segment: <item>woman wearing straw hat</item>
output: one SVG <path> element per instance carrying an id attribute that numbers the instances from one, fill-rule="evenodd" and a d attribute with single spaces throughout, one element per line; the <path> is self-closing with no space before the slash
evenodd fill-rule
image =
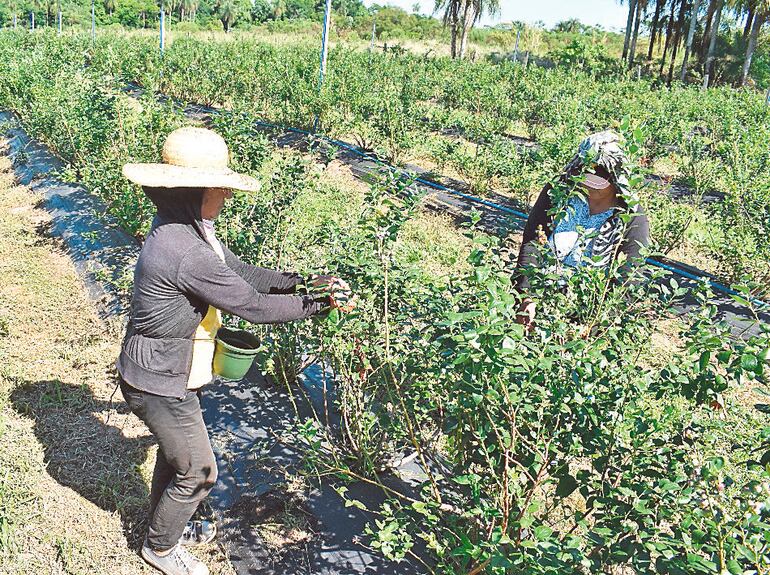
<path id="1" fill-rule="evenodd" d="M 172 132 L 164 143 L 161 164 L 128 164 L 122 169 L 126 178 L 141 186 L 158 210 L 136 264 L 133 295 L 127 330 L 117 364 L 121 390 L 131 410 L 146 424 L 160 445 L 151 485 L 149 527 L 141 552 L 143 558 L 166 575 L 206 575 L 209 569 L 182 546 L 211 542 L 217 531 L 212 521 L 191 521 L 194 512 L 213 487 L 217 477 L 216 463 L 200 408 L 199 388 L 211 381 L 215 334 L 221 323 L 220 309 L 254 323 L 279 323 L 310 317 L 331 306 L 347 311 L 352 307 L 336 304 L 350 290 L 344 281 L 321 275 L 312 280 L 325 293 L 321 298 L 295 294 L 296 288 L 306 281 L 299 274 L 262 269 L 242 262 L 215 237 L 213 222 L 234 190 L 258 191 L 258 181 L 228 169 L 228 149 L 223 139 L 208 129 L 185 127 Z"/>

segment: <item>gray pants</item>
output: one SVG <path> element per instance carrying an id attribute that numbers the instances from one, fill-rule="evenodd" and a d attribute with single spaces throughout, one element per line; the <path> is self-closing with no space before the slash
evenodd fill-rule
<path id="1" fill-rule="evenodd" d="M 132 412 L 144 422 L 158 441 L 159 447 L 151 484 L 150 499 L 150 519 L 147 543 L 156 551 L 165 551 L 175 546 L 182 534 L 186 524 L 195 512 L 199 504 L 213 488 L 217 478 L 216 462 L 202 415 L 198 391 L 188 391 L 183 398 L 164 397 L 135 389 L 121 379 L 120 387 L 123 395 Z"/>

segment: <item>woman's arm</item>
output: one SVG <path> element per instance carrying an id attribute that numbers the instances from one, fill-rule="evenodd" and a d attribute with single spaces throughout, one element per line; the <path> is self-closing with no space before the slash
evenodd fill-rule
<path id="1" fill-rule="evenodd" d="M 548 212 L 551 208 L 550 185 L 546 185 L 538 197 L 529 214 L 524 230 L 516 267 L 512 280 L 517 290 L 521 293 L 528 291 L 530 284 L 525 274 L 521 273 L 522 268 L 533 266 L 537 264 L 537 232 L 540 227 L 547 234 L 551 223 L 551 218 Z"/>
<path id="2" fill-rule="evenodd" d="M 184 255 L 177 272 L 176 283 L 183 292 L 191 294 L 218 309 L 238 316 L 252 323 L 280 323 L 309 317 L 318 313 L 328 306 L 328 302 L 317 300 L 310 296 L 271 294 L 262 293 L 227 265 L 211 250 L 193 248 Z"/>
<path id="3" fill-rule="evenodd" d="M 235 273 L 246 281 L 257 292 L 268 294 L 291 294 L 295 292 L 297 286 L 305 281 L 301 275 L 293 272 L 285 272 L 258 267 L 242 261 L 230 250 L 222 244 L 225 257 L 225 262 Z"/>
<path id="4" fill-rule="evenodd" d="M 642 263 L 642 258 L 641 251 L 649 245 L 650 241 L 650 226 L 648 218 L 645 212 L 640 207 L 636 212 L 632 212 L 632 220 L 628 223 L 626 232 L 619 251 L 626 256 L 626 265 L 636 266 Z"/>
<path id="5" fill-rule="evenodd" d="M 643 280 L 644 276 L 635 271 L 645 262 L 642 252 L 650 243 L 650 227 L 648 218 L 642 209 L 638 208 L 636 212 L 631 212 L 631 220 L 627 223 L 625 233 L 618 249 L 617 256 L 624 258 L 618 270 L 621 280 L 631 285 L 639 285 Z"/>

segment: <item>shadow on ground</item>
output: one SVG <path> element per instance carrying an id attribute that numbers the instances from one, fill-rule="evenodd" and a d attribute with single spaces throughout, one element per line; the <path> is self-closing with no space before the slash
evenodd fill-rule
<path id="1" fill-rule="evenodd" d="M 96 399 L 86 385 L 79 386 L 55 380 L 22 383 L 12 392 L 11 399 L 16 411 L 34 419 L 34 432 L 44 449 L 44 459 L 49 475 L 62 485 L 72 489 L 101 508 L 120 515 L 125 536 L 131 548 L 139 549 L 145 530 L 145 514 L 148 498 L 147 487 L 139 471 L 153 442 L 151 435 L 127 436 L 122 426 L 131 426 L 127 407 L 118 393 L 113 404 L 108 401 Z"/>
<path id="2" fill-rule="evenodd" d="M 299 451 L 292 436 L 298 422 L 313 417 L 308 401 L 298 389 L 291 398 L 285 388 L 279 388 L 267 381 L 255 366 L 243 381 L 214 383 L 203 394 L 202 405 L 219 466 L 219 483 L 211 495 L 211 504 L 217 510 L 232 564 L 240 575 L 416 575 L 425 571 L 410 558 L 398 563 L 383 558 L 364 545 L 365 526 L 376 517 L 370 512 L 347 505 L 328 481 L 314 483 L 304 489 L 300 513 L 306 514 L 312 537 L 304 542 L 276 549 L 265 544 L 260 526 L 282 511 L 281 492 L 289 479 L 300 475 L 304 454 Z M 363 502 L 368 509 L 377 509 L 386 497 L 381 488 L 357 482 L 348 486 L 348 497 Z M 382 480 L 392 490 L 413 494 L 414 488 L 398 477 L 390 476 Z"/>

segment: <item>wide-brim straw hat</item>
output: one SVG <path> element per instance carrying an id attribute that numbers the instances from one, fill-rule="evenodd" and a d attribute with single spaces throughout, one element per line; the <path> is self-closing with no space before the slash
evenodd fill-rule
<path id="1" fill-rule="evenodd" d="M 260 188 L 260 184 L 255 178 L 235 172 L 229 168 L 229 151 L 223 138 L 212 130 L 194 127 L 184 127 L 171 132 L 166 139 L 162 151 L 162 163 L 132 163 L 124 165 L 122 171 L 124 176 L 131 181 L 143 187 L 162 188 L 225 188 L 250 192 L 257 192 Z"/>

